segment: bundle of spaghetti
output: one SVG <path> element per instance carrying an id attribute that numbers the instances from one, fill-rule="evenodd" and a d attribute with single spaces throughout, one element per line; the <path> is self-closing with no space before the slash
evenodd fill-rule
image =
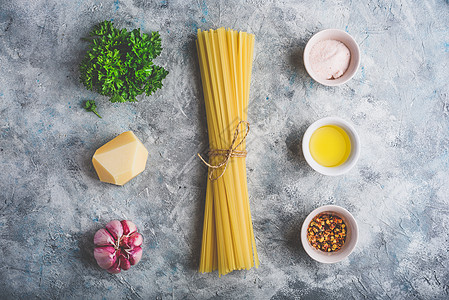
<path id="1" fill-rule="evenodd" d="M 219 277 L 234 270 L 249 269 L 259 265 L 251 217 L 247 185 L 246 162 L 246 138 L 249 128 L 247 120 L 247 112 L 255 35 L 222 28 L 215 30 L 204 31 L 198 30 L 197 48 L 206 110 L 209 138 L 209 163 L 204 162 L 209 166 L 209 179 L 207 183 L 206 198 L 201 253 L 199 272 L 205 273 L 218 269 Z"/>

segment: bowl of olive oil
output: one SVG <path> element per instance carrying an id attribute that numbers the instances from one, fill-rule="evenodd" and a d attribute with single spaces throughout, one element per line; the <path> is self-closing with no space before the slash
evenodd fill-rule
<path id="1" fill-rule="evenodd" d="M 335 176 L 343 174 L 349 171 L 356 163 L 360 154 L 360 141 L 357 133 L 353 125 L 343 119 L 336 117 L 326 117 L 315 122 L 309 126 L 304 135 L 302 143 L 302 148 L 304 156 L 307 162 L 313 169 L 322 174 L 326 175 Z"/>

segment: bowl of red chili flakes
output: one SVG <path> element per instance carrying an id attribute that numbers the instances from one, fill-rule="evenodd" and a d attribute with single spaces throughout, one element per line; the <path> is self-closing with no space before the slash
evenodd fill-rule
<path id="1" fill-rule="evenodd" d="M 317 208 L 308 215 L 303 224 L 301 230 L 301 242 L 306 252 L 309 256 L 317 261 L 324 263 L 335 263 L 340 261 L 347 257 L 353 250 L 357 244 L 358 236 L 358 230 L 357 223 L 351 213 L 342 207 L 334 205 L 328 205 Z"/>

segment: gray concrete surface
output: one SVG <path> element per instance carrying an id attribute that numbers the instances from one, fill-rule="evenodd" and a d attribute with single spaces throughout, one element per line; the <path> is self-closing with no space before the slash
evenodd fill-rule
<path id="1" fill-rule="evenodd" d="M 447 299 L 449 295 L 448 215 L 449 111 L 449 6 L 448 1 L 279 1 L 257 0 L 237 1 L 41 0 L 3 1 L 0 6 L 0 295 L 6 299 L 237 299 L 308 299 L 324 297 L 330 299 Z M 207 170 L 195 155 L 207 148 L 206 120 L 194 42 L 197 28 L 207 29 L 223 26 L 255 33 L 256 43 L 249 112 L 251 130 L 248 140 L 248 182 L 254 226 L 261 263 L 260 269 L 235 272 L 221 278 L 216 274 L 198 274 L 198 268 Z M 161 31 L 164 49 L 157 62 L 171 71 L 163 89 L 135 104 L 111 104 L 103 97 L 87 91 L 78 81 L 78 65 L 87 48 L 82 39 L 96 22 L 112 19 L 120 27 Z M 315 120 L 330 115 L 341 117 L 355 124 L 362 141 L 361 157 L 356 167 L 345 176 L 326 177 L 314 172 L 304 161 L 299 144 L 306 127 Z M 353 213 L 359 224 L 360 236 L 358 246 L 349 258 L 337 264 L 326 265 L 315 262 L 307 256 L 299 242 L 299 231 L 306 214 L 324 203 L 341 205 Z M 354 79 L 341 87 L 325 87 L 316 83 L 307 75 L 301 62 L 303 47 L 313 33 L 325 28 L 338 28 L 348 31 L 360 45 L 362 58 L 360 67 Z M 145 237 L 143 260 L 127 274 L 111 275 L 98 268 L 93 257 L 92 235 L 111 219 L 133 219 Z M 100 183 L 90 161 L 95 149 L 118 134 L 132 129 L 150 151 L 146 171 L 123 187 Z M 102 119 L 81 109 L 82 102 L 93 97 L 97 102 Z"/>

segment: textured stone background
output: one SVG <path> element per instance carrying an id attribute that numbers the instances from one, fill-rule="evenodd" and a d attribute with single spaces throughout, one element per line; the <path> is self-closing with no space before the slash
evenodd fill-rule
<path id="1" fill-rule="evenodd" d="M 231 1 L 163 1 L 119 0 L 112 1 L 0 0 L 0 298 L 77 299 L 202 298 L 306 299 L 327 296 L 333 299 L 392 298 L 443 299 L 449 297 L 448 213 L 449 113 L 449 6 L 448 1 L 273 1 L 263 0 Z M 256 34 L 256 43 L 249 112 L 252 131 L 249 135 L 247 164 L 253 221 L 261 263 L 261 268 L 231 273 L 221 278 L 216 274 L 198 274 L 198 268 L 207 170 L 194 155 L 207 149 L 206 120 L 194 42 L 197 28 L 208 29 L 221 25 Z M 78 81 L 78 65 L 87 48 L 82 39 L 96 22 L 113 19 L 117 26 L 161 31 L 164 50 L 157 62 L 171 71 L 163 89 L 135 104 L 112 105 L 103 97 L 87 91 Z M 328 115 L 339 116 L 355 124 L 363 144 L 361 158 L 355 168 L 345 176 L 326 177 L 314 172 L 304 161 L 299 145 L 306 127 L 315 120 Z M 308 257 L 299 242 L 299 231 L 303 220 L 312 209 L 325 204 L 341 205 L 353 213 L 359 224 L 360 237 L 358 246 L 348 259 L 330 266 L 318 263 Z M 338 28 L 348 31 L 359 43 L 362 55 L 361 65 L 354 79 L 341 87 L 325 87 L 316 83 L 307 75 L 301 62 L 303 47 L 313 33 L 326 28 Z M 110 220 L 128 218 L 136 223 L 145 236 L 143 260 L 131 272 L 109 275 L 97 267 L 92 254 L 92 235 Z M 90 162 L 95 149 L 120 133 L 132 129 L 150 151 L 146 171 L 123 187 L 100 183 Z M 82 101 L 96 99 L 103 120 L 81 109 Z"/>

